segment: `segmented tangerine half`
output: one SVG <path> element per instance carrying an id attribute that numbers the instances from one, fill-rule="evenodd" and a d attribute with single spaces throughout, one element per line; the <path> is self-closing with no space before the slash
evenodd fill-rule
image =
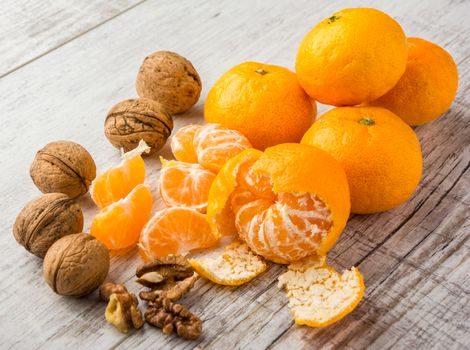
<path id="1" fill-rule="evenodd" d="M 153 259 L 163 257 L 172 254 L 176 254 L 185 255 L 192 250 L 211 247 L 217 243 L 217 239 L 212 233 L 209 225 L 206 220 L 206 216 L 192 208 L 180 207 L 170 207 L 157 212 L 148 222 L 142 231 L 139 243 L 139 251 L 144 260 L 149 261 Z"/>
<path id="2" fill-rule="evenodd" d="M 211 171 L 201 166 L 202 165 L 175 161 L 168 161 L 161 158 L 162 165 L 158 185 L 159 191 L 164 202 L 168 207 L 177 206 L 183 206 L 193 208 L 205 214 L 207 207 L 207 203 L 210 187 L 216 175 Z"/>
<path id="3" fill-rule="evenodd" d="M 189 124 L 179 129 L 171 139 L 170 145 L 172 152 L 177 160 L 190 163 L 197 163 L 198 161 L 197 155 L 193 143 L 195 133 L 203 126 L 195 124 Z"/>
<path id="4" fill-rule="evenodd" d="M 207 168 L 217 173 L 227 161 L 244 150 L 252 147 L 247 138 L 239 132 L 234 130 L 229 129 L 218 124 L 206 124 L 197 130 L 194 136 L 193 144 L 197 155 L 198 163 Z"/>
<path id="5" fill-rule="evenodd" d="M 153 201 L 151 191 L 147 185 L 139 184 L 123 199 L 111 204 L 104 208 L 93 218 L 91 226 L 90 233 L 104 244 L 109 249 L 114 250 L 127 248 L 135 245 L 139 238 L 142 229 L 149 219 Z"/>
<path id="6" fill-rule="evenodd" d="M 321 150 L 297 144 L 283 144 L 266 149 L 265 153 L 251 149 L 244 151 L 227 162 L 218 174 L 211 187 L 208 204 L 208 220 L 215 233 L 220 236 L 236 233 L 256 253 L 272 261 L 279 263 L 289 263 L 313 254 L 324 255 L 335 243 L 346 223 L 350 210 L 349 191 L 345 174 L 338 162 Z"/>
<path id="7" fill-rule="evenodd" d="M 95 178 L 91 187 L 91 197 L 96 205 L 102 208 L 123 198 L 136 186 L 144 182 L 146 173 L 144 161 L 140 155 L 150 151 L 150 147 L 141 139 L 138 147 L 122 155 L 122 161 L 117 165 L 107 170 Z"/>

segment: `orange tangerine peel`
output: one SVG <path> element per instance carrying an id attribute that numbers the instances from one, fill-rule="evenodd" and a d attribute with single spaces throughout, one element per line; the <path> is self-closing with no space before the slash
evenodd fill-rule
<path id="1" fill-rule="evenodd" d="M 278 277 L 279 286 L 285 288 L 291 310 L 295 323 L 301 325 L 306 325 L 312 327 L 325 327 L 338 321 L 354 310 L 362 299 L 364 292 L 364 285 L 363 278 L 358 269 L 354 267 L 339 274 L 333 267 L 325 265 L 326 266 L 311 266 L 305 269 L 293 268 L 289 268 L 287 272 Z"/>
<path id="2" fill-rule="evenodd" d="M 283 144 L 266 149 L 264 153 L 252 149 L 244 151 L 227 162 L 215 178 L 209 194 L 208 209 L 208 221 L 217 236 L 238 234 L 254 252 L 269 260 L 279 263 L 289 263 L 313 254 L 325 255 L 337 240 L 348 219 L 350 207 L 349 190 L 345 174 L 339 163 L 326 153 L 314 147 L 296 144 Z"/>
<path id="3" fill-rule="evenodd" d="M 150 148 L 142 139 L 136 148 L 126 153 L 122 153 L 122 161 L 117 165 L 110 168 L 98 176 L 93 182 L 91 188 L 91 198 L 98 207 L 103 208 L 127 196 L 135 186 L 144 182 L 146 173 L 144 160 L 142 159 L 141 154 L 150 152 Z"/>
<path id="4" fill-rule="evenodd" d="M 218 284 L 230 286 L 238 286 L 246 283 L 250 281 L 266 270 L 267 266 L 264 260 L 259 256 L 253 253 L 246 244 L 239 241 L 235 241 L 223 247 L 215 249 L 206 253 L 201 257 L 189 259 L 189 262 L 198 274 Z"/>
<path id="5" fill-rule="evenodd" d="M 216 175 L 211 171 L 198 164 L 176 161 L 172 160 L 168 161 L 160 157 L 162 167 L 158 183 L 158 188 L 165 205 L 169 207 L 176 206 L 183 206 L 195 209 L 205 214 L 207 207 L 207 203 L 210 187 Z"/>
<path id="6" fill-rule="evenodd" d="M 124 198 L 103 208 L 93 219 L 91 226 L 90 233 L 104 244 L 108 249 L 113 250 L 123 249 L 134 246 L 138 240 L 142 229 L 149 218 L 153 201 L 151 191 L 147 185 L 139 184 Z"/>

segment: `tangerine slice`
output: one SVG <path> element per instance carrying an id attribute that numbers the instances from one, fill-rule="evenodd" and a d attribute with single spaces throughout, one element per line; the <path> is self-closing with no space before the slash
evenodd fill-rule
<path id="1" fill-rule="evenodd" d="M 206 220 L 206 216 L 192 208 L 180 207 L 173 207 L 161 210 L 154 214 L 142 231 L 139 243 L 139 250 L 144 260 L 148 261 L 172 254 L 177 254 L 184 255 L 195 249 L 207 248 L 213 246 L 217 243 L 217 239 L 212 233 L 209 225 Z"/>
<path id="2" fill-rule="evenodd" d="M 286 293 L 289 299 L 289 304 L 295 323 L 301 325 L 306 325 L 312 327 L 325 327 L 336 322 L 354 310 L 362 299 L 364 292 L 364 285 L 363 278 L 358 269 L 354 267 L 339 274 L 333 267 L 325 265 L 326 266 L 310 266 L 306 268 L 298 268 L 290 269 L 278 277 L 279 287 L 285 287 Z"/>
<path id="3" fill-rule="evenodd" d="M 140 154 L 150 152 L 150 147 L 142 140 L 140 140 L 138 147 L 122 155 L 122 161 L 118 165 L 107 170 L 94 179 L 91 188 L 91 198 L 98 207 L 102 208 L 127 196 L 135 186 L 144 182 L 146 173 L 144 161 Z"/>
<path id="4" fill-rule="evenodd" d="M 218 174 L 211 187 L 208 204 L 208 220 L 215 233 L 220 236 L 233 234 L 233 227 L 240 238 L 256 253 L 272 261 L 279 263 L 289 263 L 313 254 L 325 255 L 338 238 L 348 219 L 350 206 L 349 191 L 345 174 L 339 163 L 326 153 L 314 147 L 306 147 L 296 144 L 284 144 L 266 149 L 264 153 L 253 150 L 246 150 L 228 161 Z M 233 221 L 233 226 L 229 225 L 226 221 Z"/>
<path id="5" fill-rule="evenodd" d="M 194 135 L 202 126 L 195 124 L 189 124 L 179 129 L 171 139 L 170 145 L 172 152 L 177 160 L 190 163 L 197 163 L 198 161 L 197 155 L 195 149 L 193 145 Z"/>
<path id="6" fill-rule="evenodd" d="M 250 281 L 266 270 L 267 266 L 263 259 L 251 251 L 247 245 L 239 241 L 235 241 L 223 248 L 219 248 L 203 255 L 204 257 L 189 259 L 189 262 L 198 274 L 216 283 L 224 285 L 233 286 L 241 285 Z"/>
<path id="7" fill-rule="evenodd" d="M 193 142 L 196 152 L 199 164 L 217 173 L 227 161 L 244 150 L 252 147 L 249 141 L 244 135 L 237 131 L 226 128 L 218 124 L 206 124 L 196 131 Z"/>
<path id="8" fill-rule="evenodd" d="M 138 241 L 141 230 L 147 222 L 152 208 L 152 195 L 148 185 L 139 184 L 124 198 L 104 208 L 93 218 L 91 226 L 90 233 L 104 244 L 111 250 L 124 249 L 135 245 Z"/>
<path id="9" fill-rule="evenodd" d="M 211 171 L 206 169 L 199 164 L 195 164 L 176 161 L 168 161 L 161 158 L 162 167 L 158 184 L 159 191 L 164 202 L 168 206 L 183 206 L 193 208 L 205 214 L 207 207 L 207 203 L 210 187 L 216 175 Z"/>

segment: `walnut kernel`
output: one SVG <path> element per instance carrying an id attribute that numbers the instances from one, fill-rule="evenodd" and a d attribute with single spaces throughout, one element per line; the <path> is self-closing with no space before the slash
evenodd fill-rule
<path id="1" fill-rule="evenodd" d="M 109 253 L 106 247 L 92 236 L 85 233 L 79 233 L 65 236 L 54 243 L 49 249 L 44 259 L 43 271 L 45 280 L 50 287 L 58 294 L 79 297 L 90 293 L 100 286 L 106 277 L 109 269 Z"/>
<path id="2" fill-rule="evenodd" d="M 63 193 L 72 198 L 78 197 L 86 193 L 92 181 L 96 175 L 96 167 L 94 161 L 88 151 L 79 144 L 69 141 L 56 141 L 48 144 L 45 147 L 38 151 L 30 167 L 30 174 L 33 181 L 38 188 L 44 193 L 51 193 L 55 192 Z"/>
<path id="3" fill-rule="evenodd" d="M 109 111 L 105 121 L 105 134 L 111 144 L 117 148 L 122 148 L 127 152 L 137 147 L 140 141 L 144 140 L 151 149 L 149 154 L 153 153 L 159 150 L 163 147 L 171 133 L 173 128 L 173 122 L 171 116 L 164 112 L 160 104 L 152 100 L 144 98 L 125 100 L 117 104 Z"/>
<path id="4" fill-rule="evenodd" d="M 166 111 L 171 115 L 181 113 L 186 111 L 190 108 L 198 101 L 201 90 L 201 80 L 197 72 L 190 61 L 176 53 L 167 51 L 157 51 L 145 58 L 139 70 L 136 81 L 136 89 L 139 96 L 151 99 L 157 101 L 162 104 Z"/>
<path id="5" fill-rule="evenodd" d="M 21 211 L 17 217 L 13 229 L 14 237 L 26 250 L 39 257 L 43 258 L 51 245 L 60 238 L 67 235 L 81 232 L 83 228 L 83 214 L 80 207 L 75 201 L 64 194 L 60 193 L 49 193 L 36 198 L 28 203 Z"/>

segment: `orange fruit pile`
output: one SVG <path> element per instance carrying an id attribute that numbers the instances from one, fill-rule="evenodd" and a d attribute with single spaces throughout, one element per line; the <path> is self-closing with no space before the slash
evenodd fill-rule
<path id="1" fill-rule="evenodd" d="M 211 187 L 208 205 L 208 220 L 217 236 L 237 234 L 256 253 L 269 260 L 280 263 L 288 263 L 313 254 L 325 254 L 333 245 L 339 236 L 347 221 L 350 207 L 348 186 L 345 174 L 339 163 L 326 153 L 314 147 L 297 144 L 283 144 L 266 149 L 265 153 L 253 149 L 247 150 L 228 161 L 218 174 Z"/>

